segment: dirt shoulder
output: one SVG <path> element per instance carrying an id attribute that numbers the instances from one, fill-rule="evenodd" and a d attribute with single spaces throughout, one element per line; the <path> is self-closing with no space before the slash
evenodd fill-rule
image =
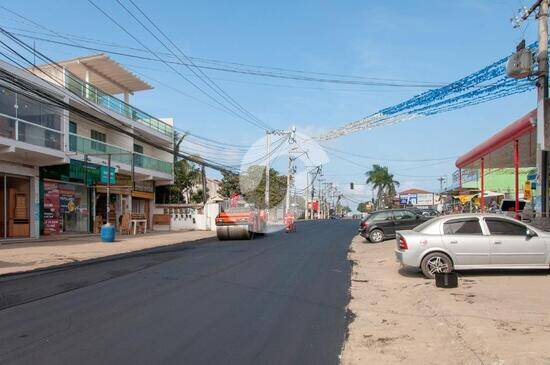
<path id="1" fill-rule="evenodd" d="M 342 365 L 367 364 L 394 364 L 398 363 L 421 364 L 550 364 L 550 272 L 462 272 L 457 289 L 436 289 L 434 281 L 425 279 L 418 272 L 400 269 L 393 252 L 395 245 L 393 240 L 376 245 L 365 243 L 364 239 L 358 236 L 353 239 L 349 256 L 353 263 L 350 309 L 356 317 L 349 327 L 349 336 L 344 346 L 342 357 Z"/>

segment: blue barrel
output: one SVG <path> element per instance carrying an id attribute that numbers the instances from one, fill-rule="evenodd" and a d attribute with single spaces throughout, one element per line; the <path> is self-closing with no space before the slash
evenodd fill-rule
<path id="1" fill-rule="evenodd" d="M 103 242 L 113 242 L 115 239 L 115 229 L 114 225 L 108 224 L 106 224 L 102 226 L 101 231 L 101 238 Z"/>

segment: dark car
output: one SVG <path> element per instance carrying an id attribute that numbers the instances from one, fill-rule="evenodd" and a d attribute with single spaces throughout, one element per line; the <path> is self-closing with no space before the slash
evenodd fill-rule
<path id="1" fill-rule="evenodd" d="M 432 218 L 430 217 L 423 216 L 416 211 L 409 209 L 392 209 L 390 210 L 383 210 L 374 212 L 368 216 L 366 220 L 362 221 L 359 229 L 360 235 L 369 240 L 370 242 L 377 243 L 387 239 L 395 238 L 395 234 L 397 230 L 409 230 Z"/>

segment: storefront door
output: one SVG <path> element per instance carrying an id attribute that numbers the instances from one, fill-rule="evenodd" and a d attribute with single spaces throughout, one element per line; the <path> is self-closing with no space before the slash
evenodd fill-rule
<path id="1" fill-rule="evenodd" d="M 30 237 L 30 178 L 28 177 L 0 174 L 0 239 L 22 238 L 26 238 Z"/>

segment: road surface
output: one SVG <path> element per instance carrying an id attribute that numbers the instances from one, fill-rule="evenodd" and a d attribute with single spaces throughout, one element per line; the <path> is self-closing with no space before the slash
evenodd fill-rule
<path id="1" fill-rule="evenodd" d="M 348 247 L 356 232 L 357 222 L 352 220 L 333 220 L 320 222 L 300 222 L 295 233 L 278 232 L 252 241 L 212 241 L 157 251 L 115 261 L 37 275 L 12 277 L 0 281 L 0 350 L 0 364 L 310 364 L 337 364 L 347 325 L 345 308 L 349 300 L 350 264 L 347 258 Z"/>

